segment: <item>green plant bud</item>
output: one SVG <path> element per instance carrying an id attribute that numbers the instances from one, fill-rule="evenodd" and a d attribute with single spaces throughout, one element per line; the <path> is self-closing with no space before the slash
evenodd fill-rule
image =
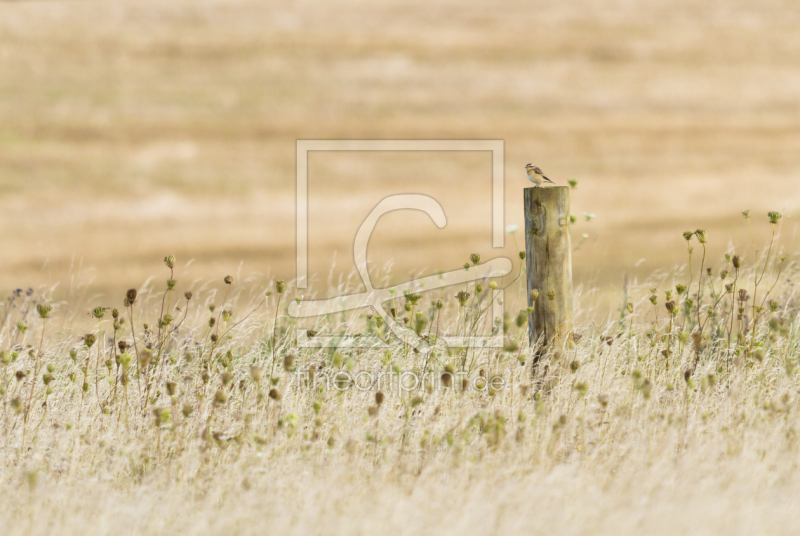
<path id="1" fill-rule="evenodd" d="M 474 253 L 470 255 L 470 261 L 471 261 L 473 265 L 477 265 L 480 261 L 481 257 L 480 254 Z"/>
<path id="2" fill-rule="evenodd" d="M 42 319 L 47 318 L 51 311 L 52 311 L 52 307 L 51 305 L 41 304 L 37 304 L 36 308 L 37 312 Z"/>
<path id="3" fill-rule="evenodd" d="M 687 242 L 690 241 L 694 233 L 693 233 L 690 231 L 685 231 L 684 233 L 683 231 L 683 236 Z"/>
<path id="4" fill-rule="evenodd" d="M 177 283 L 177 281 L 173 279 L 168 279 L 167 282 L 167 287 L 169 290 L 173 290 L 175 287 Z"/>
<path id="5" fill-rule="evenodd" d="M 547 292 L 548 299 L 551 301 L 553 301 L 555 297 L 556 294 L 555 291 L 551 290 Z"/>
<path id="6" fill-rule="evenodd" d="M 525 260 L 526 258 L 526 253 L 525 251 L 521 251 L 518 253 L 520 260 Z"/>
<path id="7" fill-rule="evenodd" d="M 17 322 L 16 327 L 19 332 L 24 334 L 27 330 L 29 326 L 23 321 L 21 320 Z"/>
<path id="8" fill-rule="evenodd" d="M 768 217 L 771 224 L 775 224 L 782 218 L 781 214 L 777 212 L 772 211 L 768 213 Z"/>
<path id="9" fill-rule="evenodd" d="M 167 267 L 171 269 L 173 269 L 176 261 L 176 259 L 174 255 L 169 255 L 164 258 L 164 262 Z"/>
<path id="10" fill-rule="evenodd" d="M 281 280 L 277 281 L 275 282 L 276 290 L 280 295 L 284 292 L 285 288 L 285 282 Z"/>

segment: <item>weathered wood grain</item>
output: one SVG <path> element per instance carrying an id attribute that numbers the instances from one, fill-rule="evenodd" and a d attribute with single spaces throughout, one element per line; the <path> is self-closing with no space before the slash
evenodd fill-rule
<path id="1" fill-rule="evenodd" d="M 573 295 L 570 226 L 569 222 L 570 196 L 569 187 L 525 188 L 524 195 L 528 304 L 534 308 L 528 323 L 531 343 L 541 342 L 541 353 L 561 350 L 566 342 L 571 340 L 573 327 Z M 534 303 L 531 294 L 532 290 L 538 291 L 538 297 Z"/>

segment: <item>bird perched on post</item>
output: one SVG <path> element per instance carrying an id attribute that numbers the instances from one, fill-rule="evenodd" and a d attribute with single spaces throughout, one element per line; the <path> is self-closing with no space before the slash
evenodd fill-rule
<path id="1" fill-rule="evenodd" d="M 537 188 L 545 181 L 552 184 L 554 183 L 551 180 L 545 176 L 540 168 L 530 163 L 526 165 L 526 169 L 529 180 L 535 184 Z"/>

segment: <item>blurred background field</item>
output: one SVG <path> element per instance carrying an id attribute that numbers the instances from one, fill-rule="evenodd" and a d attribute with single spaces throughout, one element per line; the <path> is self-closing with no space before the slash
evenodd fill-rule
<path id="1" fill-rule="evenodd" d="M 161 269 L 160 259 L 170 252 L 189 265 L 181 281 L 218 278 L 227 273 L 292 279 L 295 272 L 295 144 L 298 139 L 505 139 L 506 224 L 523 224 L 521 205 L 525 163 L 539 164 L 558 184 L 578 178 L 572 211 L 597 215 L 590 224 L 580 217 L 574 233 L 590 235 L 573 259 L 576 284 L 603 289 L 620 289 L 624 274 L 638 278 L 685 261 L 682 230 L 708 229 L 712 257 L 726 251 L 731 240 L 746 254 L 750 236 L 738 212 L 747 208 L 765 222 L 768 209 L 782 211 L 782 246 L 796 244 L 797 188 L 800 182 L 800 4 L 791 0 L 734 1 L 640 0 L 551 2 L 409 1 L 135 1 L 0 1 L 0 289 L 56 284 L 63 297 L 70 281 L 84 280 L 92 291 L 118 297 Z M 392 261 L 394 277 L 458 268 L 472 251 L 487 257 L 515 254 L 511 235 L 503 252 L 491 250 L 489 156 L 482 154 L 312 154 L 309 163 L 310 265 L 317 291 L 353 270 L 351 240 L 366 213 L 386 194 L 425 192 L 441 201 L 450 223 L 440 231 L 421 213 L 393 213 L 382 220 L 371 242 L 370 257 L 375 272 Z M 768 237 L 769 227 L 756 227 L 760 243 Z"/>

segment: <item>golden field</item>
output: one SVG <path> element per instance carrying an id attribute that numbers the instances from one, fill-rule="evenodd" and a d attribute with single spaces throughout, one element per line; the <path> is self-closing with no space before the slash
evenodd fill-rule
<path id="1" fill-rule="evenodd" d="M 579 0 L 571 2 L 515 1 L 132 1 L 0 1 L 0 294 L 0 535 L 200 534 L 699 534 L 790 534 L 799 530 L 800 300 L 795 189 L 800 183 L 800 5 L 795 1 Z M 425 338 L 427 349 L 390 337 L 387 325 L 364 311 L 293 321 L 286 306 L 318 294 L 357 292 L 351 240 L 367 213 L 388 194 L 422 192 L 440 201 L 449 222 L 440 230 L 421 212 L 393 212 L 380 219 L 369 245 L 370 272 L 376 288 L 463 265 L 471 253 L 514 258 L 524 242 L 522 199 L 527 162 L 535 163 L 560 185 L 577 179 L 572 195 L 576 326 L 570 342 L 557 349 L 528 342 L 525 273 L 493 281 L 506 289 L 501 348 L 446 348 L 441 335 L 465 335 L 490 324 L 488 282 L 393 299 L 399 322 Z M 517 224 L 502 250 L 492 250 L 489 153 L 312 153 L 308 160 L 310 290 L 295 287 L 295 152 L 300 139 L 500 139 L 505 149 L 505 225 Z M 347 334 L 386 341 L 381 347 L 313 349 L 299 339 Z M 422 377 L 417 389 L 362 387 L 350 377 L 363 373 Z"/>
<path id="2" fill-rule="evenodd" d="M 737 219 L 741 210 L 784 212 L 784 237 L 795 237 L 793 190 L 800 180 L 800 69 L 800 9 L 791 1 L 705 3 L 653 1 L 506 2 L 493 7 L 480 2 L 335 2 L 3 2 L 0 15 L 0 287 L 9 289 L 82 280 L 116 300 L 128 286 L 141 284 L 164 253 L 194 260 L 183 277 L 202 281 L 226 272 L 294 277 L 295 145 L 297 139 L 501 139 L 505 141 L 505 221 L 522 225 L 523 166 L 532 160 L 559 183 L 578 178 L 572 211 L 598 215 L 592 223 L 575 227 L 591 235 L 574 259 L 576 284 L 620 289 L 623 272 L 640 278 L 683 259 L 680 232 L 705 226 L 719 245 L 748 235 Z M 428 193 L 439 200 L 449 217 L 448 227 L 438 232 L 422 213 L 387 214 L 374 235 L 369 257 L 376 270 L 392 259 L 395 274 L 457 268 L 471 252 L 514 255 L 513 248 L 492 252 L 488 221 L 489 157 L 481 154 L 312 153 L 309 163 L 310 269 L 325 283 L 335 258 L 335 278 L 352 271 L 351 237 L 366 214 L 383 196 L 400 191 Z"/>

